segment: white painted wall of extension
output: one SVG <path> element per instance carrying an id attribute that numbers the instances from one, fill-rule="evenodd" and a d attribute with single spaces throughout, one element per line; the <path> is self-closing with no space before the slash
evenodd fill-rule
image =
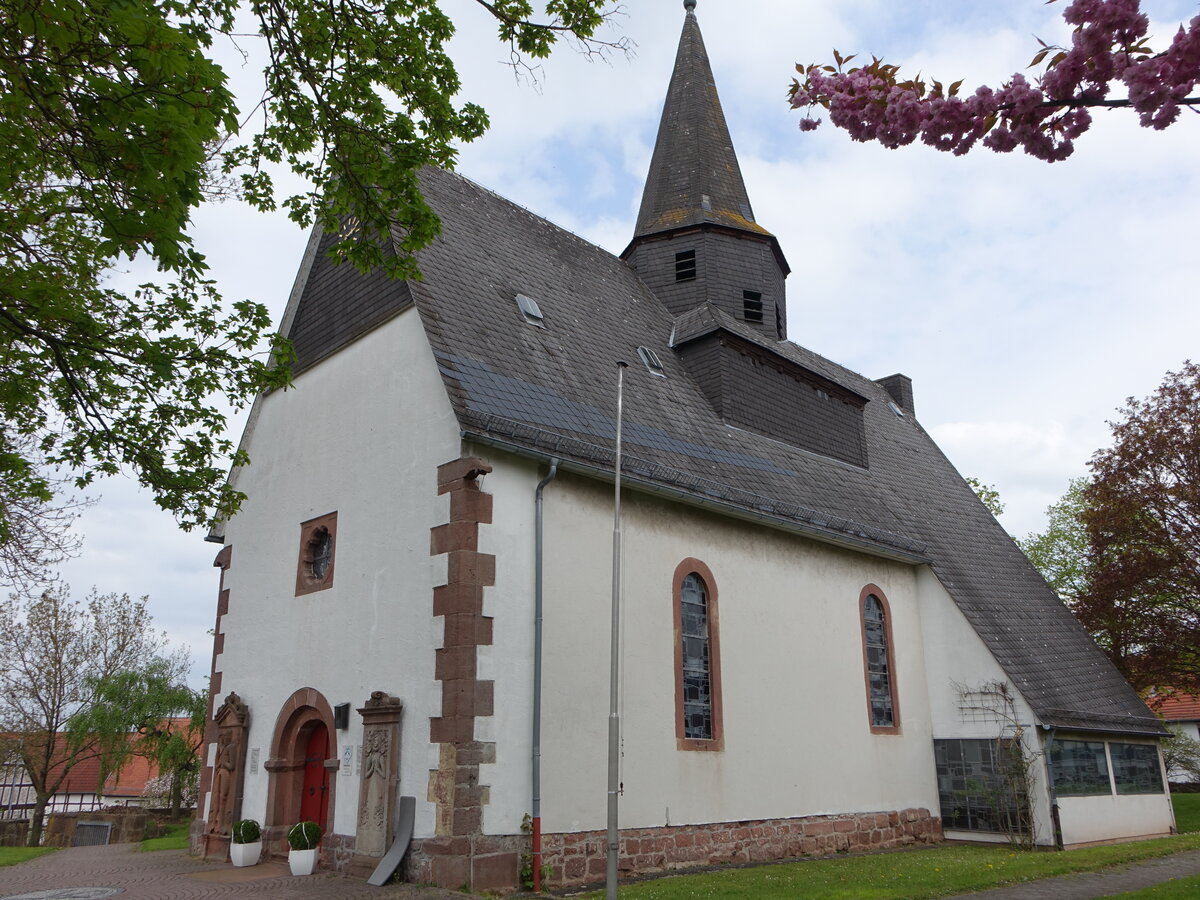
<path id="1" fill-rule="evenodd" d="M 1174 826 L 1174 817 L 1168 793 L 1153 794 L 1059 797 L 1059 813 L 1062 826 L 1064 846 L 1072 846 L 1121 838 L 1138 837 L 1169 834 Z M 1113 835 L 1113 824 L 1121 822 L 1121 834 Z"/>
<path id="2" fill-rule="evenodd" d="M 223 672 L 222 695 L 236 690 L 250 706 L 249 749 L 258 751 L 259 771 L 246 773 L 243 815 L 262 820 L 266 811 L 268 775 L 263 768 L 281 705 L 299 687 L 313 687 L 333 705 L 347 701 L 357 710 L 374 689 L 396 694 L 405 705 L 401 730 L 401 792 L 417 796 L 417 837 L 433 835 L 435 809 L 427 800 L 429 770 L 437 768 L 436 748 L 429 743 L 429 717 L 440 714 L 440 687 L 434 679 L 434 648 L 441 645 L 441 620 L 432 617 L 432 588 L 445 580 L 445 557 L 430 557 L 430 528 L 448 520 L 448 499 L 437 496 L 436 467 L 460 456 L 459 431 L 415 307 L 411 308 L 296 378 L 294 388 L 265 397 L 247 447 L 253 463 L 241 473 L 237 486 L 249 496 L 242 510 L 227 526 L 227 540 L 234 548 L 226 581 L 231 604 L 222 624 L 226 642 L 216 668 Z M 298 597 L 294 593 L 301 522 L 334 511 L 339 512 L 333 587 Z M 336 833 L 355 835 L 359 776 L 337 774 L 331 825 Z M 334 732 L 335 752 L 362 744 L 361 718 L 352 710 L 349 730 Z"/>

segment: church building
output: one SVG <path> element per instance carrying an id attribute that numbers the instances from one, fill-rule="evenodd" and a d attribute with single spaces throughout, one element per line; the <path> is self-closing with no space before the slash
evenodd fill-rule
<path id="1" fill-rule="evenodd" d="M 617 368 L 623 369 L 620 611 L 620 872 L 640 875 L 728 861 L 769 860 L 957 838 L 1064 846 L 1169 833 L 1175 828 L 1157 741 L 1165 730 L 1090 639 L 919 424 L 920 386 L 886 369 L 863 376 L 787 339 L 786 250 L 753 212 L 715 86 L 692 0 L 688 0 L 679 48 L 633 238 L 619 258 L 450 171 L 423 171 L 423 194 L 442 222 L 442 236 L 419 254 L 420 282 L 360 273 L 327 257 L 333 236 L 313 232 L 280 328 L 297 351 L 293 388 L 258 398 L 241 441 L 253 463 L 230 476 L 247 498 L 241 512 L 209 536 L 221 545 L 208 752 L 192 843 L 210 856 L 225 855 L 233 820 L 258 819 L 271 854 L 286 853 L 286 829 L 305 818 L 322 824 L 321 866 L 366 875 L 398 840 L 407 843 L 400 876 L 453 888 L 512 890 L 535 867 L 556 887 L 604 880 Z"/>

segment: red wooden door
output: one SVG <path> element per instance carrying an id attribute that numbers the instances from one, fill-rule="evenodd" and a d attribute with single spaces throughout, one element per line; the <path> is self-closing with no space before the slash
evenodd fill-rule
<path id="1" fill-rule="evenodd" d="M 305 753 L 305 766 L 300 815 L 301 820 L 309 820 L 317 822 L 325 829 L 328 804 L 329 771 L 324 766 L 329 750 L 328 732 L 324 724 L 317 723 L 310 734 Z"/>

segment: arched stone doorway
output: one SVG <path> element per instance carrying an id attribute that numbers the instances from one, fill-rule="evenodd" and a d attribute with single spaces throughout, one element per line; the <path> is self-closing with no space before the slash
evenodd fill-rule
<path id="1" fill-rule="evenodd" d="M 282 849 L 286 849 L 286 830 L 297 822 L 308 818 L 319 823 L 327 833 L 331 830 L 336 780 L 333 776 L 338 764 L 335 732 L 332 708 L 320 692 L 312 688 L 302 688 L 287 699 L 277 718 L 271 748 L 271 754 L 265 765 L 269 775 L 266 825 L 272 829 L 271 839 L 284 838 Z"/>

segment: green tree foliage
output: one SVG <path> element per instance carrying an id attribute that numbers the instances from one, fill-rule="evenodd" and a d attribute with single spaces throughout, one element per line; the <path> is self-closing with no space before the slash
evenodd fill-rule
<path id="1" fill-rule="evenodd" d="M 97 678 L 92 685 L 92 702 L 79 710 L 66 725 L 71 747 L 94 746 L 101 760 L 101 780 L 119 772 L 132 755 L 141 756 L 153 761 L 162 775 L 171 778 L 170 807 L 172 816 L 178 816 L 184 786 L 198 770 L 198 750 L 202 742 L 206 715 L 207 694 L 189 688 L 185 682 L 189 661 L 187 654 L 177 653 L 170 656 L 155 656 L 133 668 L 120 670 Z M 189 721 L 183 726 L 171 720 L 187 716 Z"/>
<path id="2" fill-rule="evenodd" d="M 965 480 L 992 515 L 997 518 L 1004 513 L 1005 506 L 1000 497 L 999 492 L 994 485 L 985 484 L 980 480 L 970 475 Z"/>
<path id="3" fill-rule="evenodd" d="M 1169 774 L 1176 777 L 1185 776 L 1190 782 L 1200 782 L 1200 742 L 1186 735 L 1176 726 L 1168 724 L 1171 735 L 1160 742 L 1164 763 Z"/>
<path id="4" fill-rule="evenodd" d="M 1071 480 L 1067 491 L 1062 498 L 1046 508 L 1047 528 L 1039 533 L 1032 533 L 1017 541 L 1020 548 L 1067 605 L 1073 608 L 1084 594 L 1087 586 L 1087 535 L 1080 517 L 1084 506 L 1084 494 L 1088 481 L 1085 477 Z"/>
<path id="5" fill-rule="evenodd" d="M 1111 423 L 1113 445 L 1096 453 L 1091 461 L 1093 480 L 1085 489 L 1082 516 L 1088 539 L 1089 588 L 1075 612 L 1133 684 L 1141 688 L 1161 685 L 1200 690 L 1200 485 L 1200 365 L 1187 361 L 1178 372 L 1169 372 L 1158 389 L 1147 400 L 1128 399 L 1120 421 Z"/>
<path id="6" fill-rule="evenodd" d="M 436 0 L 347 0 L 334 4 L 289 0 L 253 0 L 242 10 L 235 0 L 0 0 L 0 138 L 7 154 L 0 176 L 0 491 L 0 544 L 14 537 L 6 513 L 14 500 L 50 501 L 54 488 L 30 442 L 48 463 L 66 466 L 81 484 L 121 470 L 130 472 L 187 528 L 234 513 L 241 497 L 224 483 L 226 462 L 244 463 L 225 436 L 220 398 L 236 409 L 262 390 L 286 385 L 288 350 L 278 338 L 263 348 L 268 312 L 257 302 L 223 303 L 189 234 L 190 216 L 214 188 L 214 175 L 234 180 L 247 202 L 264 211 L 282 205 L 296 222 L 341 229 L 333 252 L 363 268 L 381 264 L 394 276 L 416 276 L 413 253 L 437 235 L 438 222 L 419 194 L 415 173 L 423 165 L 451 166 L 456 142 L 474 140 L 488 125 L 484 111 L 472 103 L 455 104 L 460 81 L 445 45 L 455 28 Z M 516 54 L 545 57 L 560 34 L 588 41 L 604 19 L 605 0 L 546 0 L 542 23 L 527 0 L 477 0 Z M 259 42 L 268 60 L 254 109 L 239 110 L 211 50 L 214 40 Z M 160 277 L 131 291 L 113 281 L 114 268 L 134 259 L 153 263 Z M 290 170 L 307 184 L 297 193 L 278 197 L 272 175 Z"/>
<path id="7" fill-rule="evenodd" d="M 146 596 L 135 600 L 126 595 L 91 593 L 85 602 L 70 600 L 65 587 L 55 587 L 33 598 L 11 597 L 0 605 L 0 729 L 25 767 L 35 794 L 29 837 L 30 847 L 39 845 L 46 806 L 76 763 L 100 755 L 104 746 L 97 736 L 79 737 L 67 733 L 69 720 L 98 701 L 97 687 L 121 671 L 137 670 L 157 658 L 164 645 L 164 637 L 153 630 Z"/>

